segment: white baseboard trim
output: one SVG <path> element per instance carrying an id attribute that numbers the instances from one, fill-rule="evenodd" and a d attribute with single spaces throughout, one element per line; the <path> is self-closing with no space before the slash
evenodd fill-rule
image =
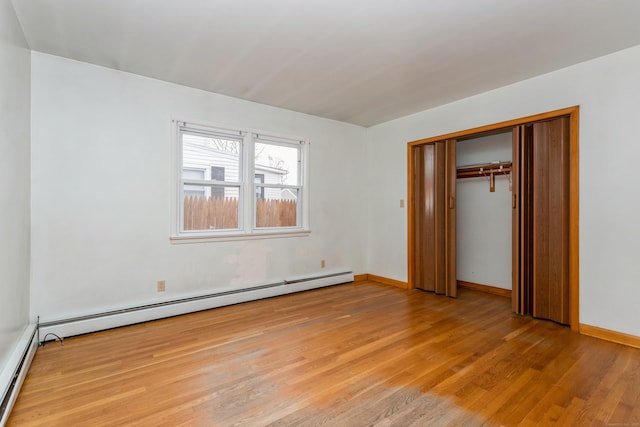
<path id="1" fill-rule="evenodd" d="M 292 277 L 279 282 L 248 288 L 182 298 L 151 304 L 77 317 L 52 321 L 40 320 L 40 338 L 44 341 L 52 339 L 54 334 L 62 338 L 144 322 L 224 306 L 266 298 L 354 281 L 353 271 L 342 271 L 340 272 L 320 274 L 312 276 Z"/>
<path id="2" fill-rule="evenodd" d="M 36 352 L 38 346 L 37 325 L 31 324 L 28 325 L 16 346 L 14 351 L 5 365 L 0 372 L 0 390 L 2 390 L 2 394 L 0 394 L 0 427 L 5 426 L 9 416 Z"/>

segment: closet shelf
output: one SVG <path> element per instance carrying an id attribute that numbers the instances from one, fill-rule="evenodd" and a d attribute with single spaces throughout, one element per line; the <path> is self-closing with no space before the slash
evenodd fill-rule
<path id="1" fill-rule="evenodd" d="M 493 175 L 493 176 L 502 175 L 506 175 L 511 174 L 512 162 L 501 162 L 497 163 L 476 164 L 457 167 L 457 178 L 461 179 L 464 178 L 474 178 Z"/>

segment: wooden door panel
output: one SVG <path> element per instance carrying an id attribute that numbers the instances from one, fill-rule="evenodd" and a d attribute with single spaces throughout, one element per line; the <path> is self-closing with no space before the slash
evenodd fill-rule
<path id="1" fill-rule="evenodd" d="M 548 142 L 546 132 L 548 126 L 544 123 L 534 124 L 534 144 L 533 148 L 534 164 L 533 218 L 534 228 L 533 252 L 534 291 L 533 316 L 549 319 L 550 310 L 549 303 L 550 286 L 549 279 L 550 268 L 549 261 L 549 176 L 549 163 Z"/>
<path id="2" fill-rule="evenodd" d="M 521 209 L 520 215 L 521 221 L 520 239 L 521 247 L 521 270 L 522 286 L 521 290 L 522 306 L 524 313 L 531 314 L 533 311 L 533 257 L 533 237 L 534 233 L 533 222 L 534 207 L 533 200 L 533 187 L 534 179 L 533 156 L 533 125 L 525 125 L 522 130 L 521 161 L 520 181 Z"/>
<path id="3" fill-rule="evenodd" d="M 416 253 L 415 274 L 417 287 L 429 291 L 435 291 L 436 281 L 437 249 L 435 227 L 435 206 L 436 200 L 435 177 L 435 161 L 436 153 L 434 144 L 417 147 L 418 153 L 416 157 L 416 188 L 417 192 L 416 213 Z"/>
<path id="4" fill-rule="evenodd" d="M 426 202 L 425 197 L 426 192 L 424 179 L 425 171 L 425 157 L 427 154 L 424 146 L 419 146 L 414 148 L 414 170 L 413 185 L 416 196 L 413 206 L 414 212 L 414 232 L 416 236 L 424 236 L 428 231 L 425 227 L 425 206 Z M 415 259 L 412 275 L 416 287 L 425 289 L 427 281 L 425 277 L 425 271 L 431 271 L 433 265 L 429 265 L 429 259 L 424 255 L 430 251 L 428 245 L 431 239 L 425 238 L 415 238 L 413 251 Z"/>
<path id="5" fill-rule="evenodd" d="M 413 185 L 415 193 L 414 210 L 414 257 L 412 277 L 417 288 L 449 296 L 456 296 L 455 263 L 455 142 L 441 141 L 420 146 L 414 148 L 414 170 Z M 453 205 L 448 201 L 453 196 Z M 452 175 L 454 180 L 452 185 L 451 179 Z"/>
<path id="6" fill-rule="evenodd" d="M 533 124 L 533 254 L 533 316 L 554 320 L 563 324 L 569 324 L 569 258 L 568 254 L 569 232 L 568 216 L 569 200 L 569 118 L 560 118 L 548 121 Z"/>
<path id="7" fill-rule="evenodd" d="M 520 285 L 522 282 L 521 274 L 522 270 L 521 261 L 521 254 L 522 250 L 521 245 L 521 195 L 520 187 L 521 155 L 521 141 L 524 126 L 516 126 L 512 131 L 512 168 L 511 172 L 512 188 L 512 312 L 519 314 L 525 314 L 522 305 L 522 290 Z"/>
<path id="8" fill-rule="evenodd" d="M 457 271 L 456 222 L 457 210 L 456 212 L 457 196 L 456 192 L 457 172 L 456 158 L 457 152 L 457 140 L 448 140 L 445 142 L 446 160 L 446 180 L 445 184 L 446 190 L 444 196 L 444 207 L 446 211 L 446 250 L 447 256 L 446 261 L 446 287 L 445 292 L 447 296 L 453 297 L 457 297 Z"/>
<path id="9" fill-rule="evenodd" d="M 446 154 L 444 142 L 439 142 L 434 144 L 435 153 L 433 174 L 434 178 L 434 187 L 433 220 L 435 247 L 435 281 L 434 286 L 436 294 L 446 294 L 447 288 L 447 272 L 446 263 L 447 257 L 446 246 L 446 185 Z"/>
<path id="10" fill-rule="evenodd" d="M 523 314 L 533 314 L 533 217 L 533 196 L 532 192 L 533 178 L 533 152 L 533 127 L 529 125 L 522 125 L 513 128 L 512 150 L 512 235 L 512 305 L 514 313 Z"/>

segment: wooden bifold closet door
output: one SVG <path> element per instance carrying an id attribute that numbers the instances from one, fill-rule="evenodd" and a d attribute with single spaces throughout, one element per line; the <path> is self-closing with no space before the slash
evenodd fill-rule
<path id="1" fill-rule="evenodd" d="M 412 277 L 416 287 L 425 290 L 452 297 L 457 297 L 456 272 L 456 211 L 455 207 L 456 201 L 456 140 L 447 140 L 422 145 L 414 147 L 413 184 L 415 199 L 413 206 L 414 212 L 414 240 L 413 249 L 414 259 Z"/>
<path id="2" fill-rule="evenodd" d="M 570 324 L 569 281 L 569 198 L 570 179 L 569 172 L 570 161 L 569 117 L 563 117 L 515 127 L 513 134 L 513 288 L 513 311 L 520 314 L 530 314 L 535 317 L 553 320 L 562 324 Z"/>

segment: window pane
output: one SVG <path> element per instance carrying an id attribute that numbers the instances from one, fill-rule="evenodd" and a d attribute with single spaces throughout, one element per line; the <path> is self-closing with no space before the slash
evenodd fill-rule
<path id="1" fill-rule="evenodd" d="M 255 202 L 256 216 L 256 227 L 293 227 L 298 226 L 298 215 L 297 211 L 298 205 L 298 189 L 282 188 L 267 188 L 256 185 L 256 198 Z M 264 194 L 264 197 L 260 198 L 259 194 Z"/>
<path id="2" fill-rule="evenodd" d="M 255 173 L 264 175 L 264 183 L 269 184 L 300 185 L 298 162 L 299 158 L 299 147 L 294 147 L 274 145 L 255 141 Z"/>
<path id="3" fill-rule="evenodd" d="M 183 191 L 183 231 L 190 231 L 216 230 L 229 229 L 238 229 L 239 207 L 239 187 L 225 187 L 203 186 L 185 185 Z"/>
<path id="4" fill-rule="evenodd" d="M 208 181 L 231 182 L 240 182 L 240 160 L 241 144 L 240 140 L 236 140 L 228 137 L 212 137 L 183 133 L 182 136 L 182 145 L 183 179 L 200 179 Z M 187 176 L 187 171 L 193 171 L 196 170 L 201 170 L 202 174 L 201 178 L 196 178 L 193 176 Z"/>

